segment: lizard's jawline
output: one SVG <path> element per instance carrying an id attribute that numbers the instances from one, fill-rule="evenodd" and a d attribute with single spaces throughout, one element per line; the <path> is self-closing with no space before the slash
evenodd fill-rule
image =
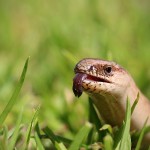
<path id="1" fill-rule="evenodd" d="M 76 73 L 76 74 L 73 80 L 73 87 L 72 88 L 75 95 L 75 96 L 80 97 L 81 96 L 83 91 L 82 82 L 86 80 L 93 82 L 97 82 L 112 83 L 106 79 L 98 77 L 93 76 L 85 73 Z"/>
<path id="2" fill-rule="evenodd" d="M 109 80 L 103 78 L 97 77 L 90 75 L 87 74 L 87 78 L 85 79 L 97 82 L 100 82 L 111 83 Z"/>

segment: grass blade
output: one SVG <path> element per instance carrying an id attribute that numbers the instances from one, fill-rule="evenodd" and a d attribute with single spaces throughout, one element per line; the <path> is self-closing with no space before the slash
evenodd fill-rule
<path id="1" fill-rule="evenodd" d="M 40 106 L 38 106 L 34 114 L 29 127 L 28 130 L 26 137 L 26 140 L 24 144 L 23 149 L 25 149 L 26 150 L 28 147 L 31 135 L 31 131 L 32 131 L 33 124 L 37 117 L 39 109 L 40 109 Z"/>
<path id="2" fill-rule="evenodd" d="M 81 145 L 83 140 L 89 133 L 92 127 L 93 126 L 89 123 L 86 123 L 84 127 L 81 128 L 75 137 L 75 138 L 70 147 L 69 146 L 69 150 L 79 150 L 80 146 Z"/>
<path id="3" fill-rule="evenodd" d="M 87 142 L 87 144 L 91 144 L 94 137 L 94 136 L 95 128 L 98 133 L 99 133 L 97 139 L 98 141 L 102 141 L 102 138 L 103 134 L 99 132 L 101 131 L 99 130 L 102 126 L 101 120 L 100 119 L 95 109 L 91 98 L 89 97 L 88 101 L 89 99 L 89 117 L 88 121 L 94 125 L 94 127 L 90 132 L 88 135 Z"/>
<path id="4" fill-rule="evenodd" d="M 29 58 L 28 58 L 25 63 L 21 76 L 19 81 L 14 92 L 13 92 L 12 96 L 4 109 L 0 116 L 0 125 L 2 125 L 6 118 L 8 114 L 9 113 L 16 102 L 17 98 L 19 94 L 24 81 L 25 77 L 27 71 Z"/>
<path id="5" fill-rule="evenodd" d="M 8 148 L 8 130 L 7 126 L 4 126 L 3 129 L 3 134 L 1 138 L 0 139 L 0 150 L 7 150 Z"/>
<path id="6" fill-rule="evenodd" d="M 67 150 L 64 144 L 62 143 L 55 142 L 55 146 L 57 150 Z"/>
<path id="7" fill-rule="evenodd" d="M 131 148 L 131 144 L 130 131 L 130 127 L 131 113 L 131 109 L 129 100 L 127 98 L 126 110 L 126 114 L 124 127 L 123 134 L 120 145 L 120 150 L 125 150 L 123 149 L 130 150 Z"/>
<path id="8" fill-rule="evenodd" d="M 39 150 L 44 150 L 44 148 L 38 135 L 36 131 L 35 133 L 35 139 L 37 146 Z"/>
<path id="9" fill-rule="evenodd" d="M 110 134 L 107 134 L 104 138 L 104 149 L 107 150 L 113 150 L 113 140 Z"/>
<path id="10" fill-rule="evenodd" d="M 99 131 L 99 130 L 102 126 L 102 124 L 95 109 L 93 105 L 92 99 L 89 97 L 89 122 L 94 124 L 96 127 L 97 131 Z"/>
<path id="11" fill-rule="evenodd" d="M 17 121 L 16 125 L 15 130 L 11 138 L 10 145 L 9 146 L 9 150 L 13 150 L 14 148 L 15 143 L 16 143 L 19 132 L 20 126 L 22 119 L 23 109 L 22 109 Z"/>
<path id="12" fill-rule="evenodd" d="M 44 133 L 49 137 L 53 144 L 55 144 L 55 140 L 57 142 L 61 142 L 60 141 L 57 137 L 52 131 L 52 130 L 47 127 L 46 126 L 43 130 Z"/>
<path id="13" fill-rule="evenodd" d="M 148 118 L 147 118 L 141 131 L 140 136 L 137 143 L 135 150 L 140 150 L 141 142 L 142 144 L 142 139 L 143 139 L 146 128 L 146 123 L 147 125 Z"/>
<path id="14" fill-rule="evenodd" d="M 54 134 L 52 130 L 47 127 L 46 126 L 43 130 L 43 133 L 44 131 L 45 135 L 40 135 L 41 138 L 48 138 L 53 142 L 51 143 L 55 144 L 55 141 L 60 142 L 62 142 L 69 145 L 70 143 L 71 145 L 72 140 L 59 136 Z"/>
<path id="15" fill-rule="evenodd" d="M 62 142 L 67 143 L 71 143 L 71 141 L 64 138 L 58 136 L 54 134 L 52 130 L 47 127 L 46 126 L 43 130 L 44 132 L 49 138 L 55 146 L 57 150 L 67 150 L 65 146 Z"/>
<path id="16" fill-rule="evenodd" d="M 139 94 L 138 92 L 137 97 L 134 102 L 131 108 L 131 114 L 132 114 L 139 100 Z"/>
<path id="17" fill-rule="evenodd" d="M 123 149 L 130 150 L 131 148 L 131 144 L 130 129 L 130 125 L 131 113 L 131 109 L 129 100 L 127 99 L 126 107 L 126 111 L 125 122 L 123 122 L 123 124 L 120 128 L 116 135 L 117 135 L 116 139 L 115 140 L 115 150 L 125 150 Z M 117 144 L 116 142 L 117 140 Z"/>

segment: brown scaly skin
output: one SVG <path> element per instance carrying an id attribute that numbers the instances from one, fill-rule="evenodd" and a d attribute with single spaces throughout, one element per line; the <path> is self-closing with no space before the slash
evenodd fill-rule
<path id="1" fill-rule="evenodd" d="M 110 124 L 113 126 L 120 126 L 122 123 L 124 119 L 126 107 L 126 103 L 127 97 L 129 98 L 131 105 L 133 104 L 135 99 L 136 99 L 138 92 L 139 94 L 139 100 L 132 115 L 131 122 L 131 129 L 134 130 L 132 129 L 140 130 L 143 126 L 146 119 L 146 118 L 150 116 L 150 102 L 142 93 L 136 85 L 134 81 L 128 72 L 120 66 L 114 62 L 102 60 L 98 59 L 87 58 L 82 60 L 76 65 L 75 69 L 76 76 L 74 79 L 73 92 L 74 90 L 75 95 L 79 97 L 82 93 L 82 91 L 83 91 L 89 95 L 93 101 L 99 112 L 101 116 L 104 120 L 105 122 Z M 150 145 L 150 134 L 148 134 L 145 139 L 145 144 L 143 145 Z M 147 125 L 150 125 L 150 117 L 147 122 Z"/>

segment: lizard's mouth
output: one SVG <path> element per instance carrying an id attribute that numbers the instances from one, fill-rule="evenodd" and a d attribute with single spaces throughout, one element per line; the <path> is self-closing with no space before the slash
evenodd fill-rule
<path id="1" fill-rule="evenodd" d="M 77 72 L 73 80 L 73 87 L 72 88 L 75 95 L 75 96 L 80 97 L 82 95 L 83 89 L 84 89 L 82 85 L 83 81 L 87 80 L 93 82 L 99 82 L 112 83 L 110 81 L 104 78 L 100 77 L 98 77 L 84 73 L 80 72 Z"/>

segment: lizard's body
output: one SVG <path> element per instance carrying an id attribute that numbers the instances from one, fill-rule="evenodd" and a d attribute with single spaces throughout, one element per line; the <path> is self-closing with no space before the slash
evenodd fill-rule
<path id="1" fill-rule="evenodd" d="M 73 88 L 75 95 L 79 97 L 82 93 L 82 91 L 86 92 L 91 98 L 93 101 L 100 114 L 106 123 L 108 123 L 114 126 L 118 125 L 119 126 L 121 125 L 124 119 L 126 107 L 126 103 L 127 97 L 129 98 L 131 106 L 133 104 L 135 99 L 137 98 L 137 94 L 139 93 L 139 100 L 132 115 L 131 120 L 131 129 L 135 129 L 138 130 L 142 128 L 148 116 L 149 118 L 150 116 L 150 102 L 142 93 L 138 88 L 129 73 L 120 66 L 114 62 L 101 60 L 97 59 L 93 59 L 87 58 L 89 59 L 84 59 L 82 60 L 76 65 L 75 70 L 76 76 L 74 79 L 74 83 Z M 150 142 L 150 134 L 148 134 L 146 141 L 149 145 Z M 150 125 L 150 117 L 147 122 L 147 125 Z"/>

